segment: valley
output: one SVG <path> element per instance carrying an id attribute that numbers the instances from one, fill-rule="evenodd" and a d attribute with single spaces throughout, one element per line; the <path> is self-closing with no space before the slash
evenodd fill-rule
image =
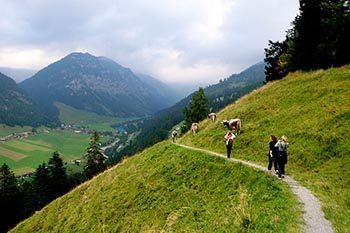
<path id="1" fill-rule="evenodd" d="M 39 129 L 38 132 L 25 138 L 21 138 L 9 139 L 8 141 L 0 143 L 0 164 L 6 163 L 18 175 L 33 172 L 39 164 L 47 163 L 49 158 L 52 156 L 53 152 L 58 151 L 64 160 L 64 161 L 68 163 L 72 160 L 80 158 L 84 153 L 88 145 L 90 135 L 85 133 L 84 134 L 66 130 L 57 130 Z"/>
<path id="2" fill-rule="evenodd" d="M 17 175 L 21 175 L 33 172 L 39 164 L 46 163 L 52 155 L 54 151 L 58 151 L 67 165 L 68 172 L 73 172 L 82 171 L 82 167 L 74 163 L 75 160 L 80 160 L 84 154 L 89 143 L 89 139 L 93 131 L 99 132 L 101 145 L 103 150 L 120 145 L 128 141 L 134 134 L 128 134 L 122 130 L 118 131 L 111 126 L 139 119 L 137 118 L 121 118 L 98 115 L 98 114 L 76 109 L 61 103 L 55 103 L 59 111 L 59 118 L 62 123 L 60 127 L 52 129 L 46 127 L 16 126 L 11 127 L 6 125 L 0 125 L 0 164 L 6 163 Z"/>

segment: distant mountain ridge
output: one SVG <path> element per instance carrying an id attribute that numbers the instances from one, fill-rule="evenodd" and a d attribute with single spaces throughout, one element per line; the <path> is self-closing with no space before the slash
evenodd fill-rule
<path id="1" fill-rule="evenodd" d="M 21 82 L 26 79 L 32 76 L 37 72 L 36 70 L 20 68 L 1 67 L 0 67 L 0 72 L 11 78 L 17 83 Z"/>
<path id="2" fill-rule="evenodd" d="M 50 120 L 34 106 L 30 98 L 20 90 L 14 80 L 4 74 L 0 73 L 0 123 L 12 126 L 17 125 L 25 125 L 38 126 L 42 124 L 47 124 L 52 121 Z"/>
<path id="3" fill-rule="evenodd" d="M 107 57 L 97 57 L 87 53 L 72 53 L 60 60 L 51 64 L 38 72 L 33 76 L 19 84 L 21 88 L 33 98 L 33 101 L 41 106 L 53 116 L 57 115 L 57 110 L 53 105 L 54 102 L 60 102 L 78 109 L 94 112 L 98 114 L 122 117 L 149 115 L 168 106 L 176 100 L 167 92 L 161 92 L 155 87 L 144 81 L 136 75 L 128 68 L 123 67 Z"/>

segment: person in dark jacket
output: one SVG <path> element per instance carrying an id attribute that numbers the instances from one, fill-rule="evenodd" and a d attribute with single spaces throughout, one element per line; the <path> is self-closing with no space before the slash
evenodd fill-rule
<path id="1" fill-rule="evenodd" d="M 277 138 L 273 135 L 270 135 L 269 150 L 267 155 L 268 157 L 268 167 L 267 167 L 270 172 L 273 164 L 274 169 L 277 175 L 278 171 L 277 159 L 278 157 L 278 148 L 274 146 L 277 142 Z"/>
<path id="2" fill-rule="evenodd" d="M 284 178 L 285 172 L 285 164 L 287 164 L 287 148 L 289 144 L 287 141 L 287 137 L 283 135 L 281 138 L 275 145 L 278 149 L 278 156 L 277 160 L 278 168 L 278 177 L 283 178 Z"/>

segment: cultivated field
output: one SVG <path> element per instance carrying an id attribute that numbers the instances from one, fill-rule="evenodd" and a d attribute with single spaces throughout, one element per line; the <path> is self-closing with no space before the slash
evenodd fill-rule
<path id="1" fill-rule="evenodd" d="M 25 127 L 18 126 L 12 127 L 2 124 L 0 124 L 0 137 L 6 136 L 13 133 L 19 133 L 27 131 L 31 131 L 32 129 L 32 127 L 28 126 L 23 126 Z"/>
<path id="2" fill-rule="evenodd" d="M 87 127 L 91 130 L 106 131 L 110 131 L 114 132 L 115 130 L 110 126 L 115 124 L 134 120 L 138 118 L 120 118 L 108 116 L 104 116 L 94 113 L 76 109 L 65 104 L 56 102 L 55 105 L 59 111 L 59 120 L 67 124 L 72 124 L 78 126 L 83 126 Z"/>
<path id="3" fill-rule="evenodd" d="M 90 135 L 86 134 L 79 134 L 69 131 L 50 131 L 48 132 L 41 132 L 33 136 L 31 136 L 25 139 L 12 139 L 5 143 L 0 143 L 0 164 L 7 163 L 16 174 L 20 174 L 36 170 L 38 165 L 44 162 L 47 163 L 54 151 L 58 151 L 64 160 L 68 162 L 73 159 L 81 158 L 88 146 Z"/>

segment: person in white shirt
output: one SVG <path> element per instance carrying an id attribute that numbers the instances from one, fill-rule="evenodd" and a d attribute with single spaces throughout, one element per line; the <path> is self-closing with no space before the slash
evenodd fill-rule
<path id="1" fill-rule="evenodd" d="M 234 140 L 236 136 L 230 131 L 228 131 L 224 137 L 226 140 L 227 157 L 229 160 L 231 153 L 233 141 Z"/>

